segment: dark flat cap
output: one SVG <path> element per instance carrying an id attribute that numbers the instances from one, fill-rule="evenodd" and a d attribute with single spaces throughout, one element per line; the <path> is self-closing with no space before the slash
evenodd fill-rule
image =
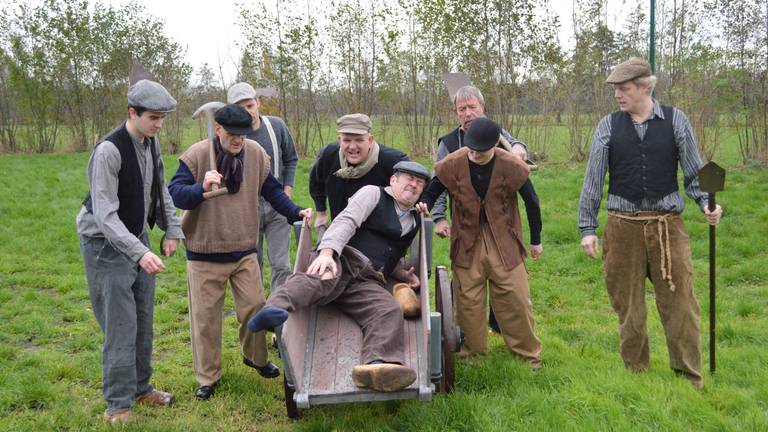
<path id="1" fill-rule="evenodd" d="M 373 127 L 370 119 L 367 115 L 360 113 L 355 113 L 342 116 L 337 120 L 338 132 L 341 133 L 346 133 L 363 135 L 369 133 Z"/>
<path id="2" fill-rule="evenodd" d="M 393 166 L 393 170 L 395 173 L 399 172 L 403 172 L 408 173 L 421 178 L 425 179 L 425 181 L 429 181 L 431 177 L 428 170 L 424 166 L 417 162 L 413 161 L 401 161 Z"/>
<path id="3" fill-rule="evenodd" d="M 501 131 L 501 127 L 495 122 L 485 117 L 479 117 L 472 121 L 469 128 L 465 134 L 464 139 L 464 144 L 471 149 L 477 151 L 483 151 L 491 149 L 497 145 L 499 141 Z"/>
<path id="4" fill-rule="evenodd" d="M 634 57 L 616 66 L 606 80 L 606 83 L 611 84 L 618 84 L 638 78 L 650 76 L 652 72 L 650 64 L 646 61 L 639 58 Z"/>
<path id="5" fill-rule="evenodd" d="M 252 131 L 252 118 L 248 111 L 236 104 L 228 104 L 217 110 L 214 116 L 214 120 L 224 128 L 228 133 L 235 135 L 245 135 Z"/>
<path id="6" fill-rule="evenodd" d="M 158 112 L 172 112 L 176 110 L 177 102 L 161 84 L 145 79 L 143 79 L 130 86 L 127 93 L 128 105 L 135 107 L 141 107 L 145 108 L 149 111 Z"/>

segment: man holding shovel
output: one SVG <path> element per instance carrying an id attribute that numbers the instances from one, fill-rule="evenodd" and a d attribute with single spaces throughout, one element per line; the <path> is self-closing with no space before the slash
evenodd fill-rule
<path id="1" fill-rule="evenodd" d="M 627 370 L 644 371 L 650 366 L 645 300 L 645 277 L 649 278 L 654 286 L 657 306 L 666 336 L 671 369 L 686 378 L 697 388 L 702 388 L 699 323 L 700 309 L 694 294 L 690 242 L 681 215 L 685 205 L 677 185 L 677 164 L 682 167 L 686 193 L 701 208 L 709 225 L 717 225 L 723 212 L 719 205 L 709 211 L 707 199 L 700 189 L 698 173 L 702 165 L 692 128 L 685 114 L 677 108 L 660 104 L 651 97 L 656 81 L 649 63 L 636 57 L 616 66 L 606 81 L 613 88 L 620 110 L 604 117 L 598 124 L 594 137 L 579 204 L 579 226 L 582 236 L 581 245 L 587 256 L 598 258 L 597 216 L 601 201 L 605 174 L 610 173 L 607 203 L 608 217 L 604 235 L 604 258 L 605 280 L 610 300 L 619 320 L 621 354 Z"/>
<path id="2" fill-rule="evenodd" d="M 222 309 L 228 280 L 232 288 L 237 320 L 240 324 L 239 335 L 244 364 L 255 369 L 264 378 L 276 378 L 279 374 L 278 368 L 268 361 L 264 332 L 248 333 L 245 322 L 263 307 L 265 301 L 257 256 L 260 220 L 260 197 L 264 197 L 276 211 L 286 217 L 289 224 L 304 217 L 308 224 L 312 209 L 303 209 L 295 205 L 284 192 L 282 186 L 270 173 L 269 158 L 259 144 L 244 137 L 252 130 L 252 118 L 246 110 L 238 105 L 231 104 L 218 108 L 213 119 L 215 136 L 192 145 L 180 158 L 179 167 L 172 180 L 169 189 L 177 206 L 185 210 L 181 220 L 186 239 L 190 322 L 194 368 L 199 387 L 195 394 L 198 399 L 206 400 L 211 397 L 222 375 L 221 352 Z M 209 115 L 215 109 L 210 103 L 205 105 Z"/>

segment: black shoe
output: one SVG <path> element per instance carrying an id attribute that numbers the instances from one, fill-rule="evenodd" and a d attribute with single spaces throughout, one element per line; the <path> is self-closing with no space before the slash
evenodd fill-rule
<path id="1" fill-rule="evenodd" d="M 200 400 L 204 400 L 204 401 L 209 399 L 214 395 L 215 391 L 215 387 L 217 386 L 218 382 L 208 385 L 203 385 L 198 388 L 195 393 L 195 397 Z"/>
<path id="2" fill-rule="evenodd" d="M 260 367 L 255 364 L 247 358 L 243 357 L 243 364 L 248 366 L 257 370 L 260 375 L 265 378 L 270 379 L 278 377 L 280 374 L 279 368 L 273 364 L 269 360 L 266 365 Z"/>

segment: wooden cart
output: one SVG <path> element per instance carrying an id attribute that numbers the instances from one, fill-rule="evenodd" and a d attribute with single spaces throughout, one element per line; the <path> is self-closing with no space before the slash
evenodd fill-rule
<path id="1" fill-rule="evenodd" d="M 446 267 L 438 266 L 435 272 L 436 312 L 430 312 L 428 265 L 431 252 L 427 247 L 427 236 L 431 235 L 431 230 L 425 232 L 425 225 L 430 229 L 432 221 L 422 222 L 420 233 L 411 248 L 421 282 L 419 297 L 421 305 L 421 317 L 405 321 L 405 350 L 406 364 L 418 373 L 414 383 L 405 389 L 394 392 L 378 392 L 357 387 L 352 383 L 351 370 L 360 361 L 362 334 L 358 325 L 334 306 L 314 306 L 293 312 L 282 326 L 276 329 L 279 350 L 284 369 L 285 401 L 288 417 L 298 418 L 302 410 L 317 405 L 342 403 L 408 399 L 430 402 L 435 391 L 449 392 L 453 389 L 454 375 L 453 355 L 457 348 L 458 330 L 453 324 L 453 297 Z M 312 247 L 311 233 L 308 227 L 301 225 L 294 272 L 304 272 L 309 264 L 309 258 Z"/>

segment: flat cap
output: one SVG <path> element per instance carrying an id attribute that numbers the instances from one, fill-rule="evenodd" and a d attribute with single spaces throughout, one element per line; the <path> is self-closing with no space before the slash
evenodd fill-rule
<path id="1" fill-rule="evenodd" d="M 425 181 L 429 181 L 431 177 L 428 170 L 424 166 L 417 162 L 413 161 L 400 161 L 393 166 L 393 172 L 403 172 L 408 173 L 421 178 L 425 179 Z"/>
<path id="2" fill-rule="evenodd" d="M 248 111 L 236 104 L 228 104 L 217 110 L 214 116 L 214 120 L 224 128 L 228 133 L 235 135 L 245 135 L 252 131 L 252 118 Z"/>
<path id="3" fill-rule="evenodd" d="M 367 115 L 360 113 L 351 114 L 345 115 L 337 119 L 338 133 L 362 134 L 366 134 L 370 133 L 372 126 L 371 120 Z"/>
<path id="4" fill-rule="evenodd" d="M 636 57 L 634 57 L 616 66 L 606 80 L 606 83 L 611 84 L 618 84 L 641 77 L 646 77 L 652 75 L 651 65 L 646 61 Z"/>
<path id="5" fill-rule="evenodd" d="M 127 94 L 128 104 L 129 106 L 146 108 L 148 111 L 159 112 L 172 112 L 176 110 L 177 102 L 161 84 L 146 79 L 142 79 L 129 87 Z"/>
<path id="6" fill-rule="evenodd" d="M 488 150 L 496 146 L 499 141 L 501 131 L 501 127 L 495 122 L 485 117 L 478 117 L 472 121 L 469 128 L 465 134 L 464 139 L 464 144 L 471 149 L 477 151 L 483 151 Z"/>
<path id="7" fill-rule="evenodd" d="M 256 90 L 249 84 L 245 82 L 239 82 L 229 87 L 227 94 L 227 103 L 234 104 L 246 99 L 256 99 L 257 95 Z"/>

